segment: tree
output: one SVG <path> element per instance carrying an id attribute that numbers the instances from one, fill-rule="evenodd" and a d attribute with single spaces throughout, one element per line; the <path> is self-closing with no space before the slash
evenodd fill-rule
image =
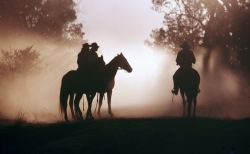
<path id="1" fill-rule="evenodd" d="M 37 66 L 38 66 L 39 54 L 37 51 L 32 49 L 32 47 L 28 47 L 24 49 L 16 49 L 8 51 L 6 50 L 1 50 L 0 55 L 0 75 L 3 77 L 8 77 L 9 75 L 20 74 L 24 74 L 31 71 L 36 70 Z"/>
<path id="2" fill-rule="evenodd" d="M 191 4 L 189 0 L 173 0 L 175 1 L 167 0 L 152 0 L 154 5 L 154 9 L 165 13 L 164 20 L 163 24 L 164 24 L 162 28 L 154 30 L 151 36 L 153 38 L 154 42 L 160 44 L 164 46 L 170 45 L 173 50 L 177 49 L 177 46 L 184 40 L 191 42 L 194 44 L 203 44 L 203 39 L 205 32 L 205 26 L 208 20 L 207 11 L 205 7 L 201 1 L 197 1 Z"/>
<path id="3" fill-rule="evenodd" d="M 163 26 L 162 28 L 153 30 L 151 36 L 153 45 L 170 46 L 174 50 L 176 50 L 181 41 L 186 40 L 193 43 L 194 46 L 205 46 L 209 51 L 205 57 L 204 62 L 204 68 L 206 69 L 213 48 L 220 47 L 223 52 L 224 61 L 232 66 L 238 65 L 250 71 L 250 63 L 247 59 L 250 55 L 250 44 L 247 42 L 250 38 L 250 30 L 249 32 L 250 21 L 249 17 L 250 13 L 250 4 L 249 0 L 190 0 L 152 0 L 152 2 L 156 11 L 160 11 L 165 13 Z"/>
<path id="4" fill-rule="evenodd" d="M 11 29 L 17 29 L 30 32 L 39 34 L 46 38 L 49 37 L 57 37 L 62 38 L 68 35 L 65 33 L 68 33 L 75 38 L 82 38 L 84 33 L 82 31 L 82 25 L 80 24 L 74 23 L 76 19 L 76 12 L 74 0 L 0 0 L 0 27 L 2 30 Z"/>

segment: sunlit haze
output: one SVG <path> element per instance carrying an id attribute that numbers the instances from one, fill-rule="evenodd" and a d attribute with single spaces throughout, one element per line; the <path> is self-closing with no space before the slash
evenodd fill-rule
<path id="1" fill-rule="evenodd" d="M 107 1 L 89 0 L 79 2 L 79 19 L 84 25 L 88 42 L 96 42 L 101 46 L 99 51 L 104 57 L 107 64 L 115 55 L 122 52 L 128 60 L 133 68 L 133 72 L 129 75 L 123 71 L 118 72 L 116 79 L 116 85 L 114 89 L 112 105 L 115 107 L 128 106 L 143 106 L 143 103 L 150 103 L 154 102 L 155 93 L 152 93 L 154 84 L 157 84 L 157 78 L 161 72 L 160 70 L 163 65 L 163 60 L 165 61 L 167 57 L 160 55 L 143 43 L 149 36 L 151 30 L 161 25 L 163 15 L 160 15 L 151 9 L 152 5 L 150 0 L 144 1 L 146 0 L 132 1 L 134 0 L 123 1 L 111 0 Z"/>
<path id="2" fill-rule="evenodd" d="M 167 116 L 181 116 L 182 105 L 180 96 L 174 97 L 171 92 L 173 85 L 172 77 L 174 73 L 178 68 L 175 61 L 176 55 L 171 54 L 170 49 L 158 49 L 152 48 L 145 44 L 145 40 L 150 38 L 150 35 L 153 29 L 160 28 L 163 24 L 164 15 L 153 10 L 151 0 L 77 0 L 77 22 L 83 23 L 84 41 L 90 43 L 97 42 L 100 47 L 98 53 L 103 56 L 106 63 L 118 54 L 123 53 L 133 69 L 133 73 L 129 73 L 123 70 L 118 71 L 112 98 L 112 109 L 116 117 L 144 117 Z M 59 95 L 62 76 L 69 71 L 77 69 L 77 56 L 81 49 L 81 43 L 71 44 L 62 42 L 31 33 L 5 28 L 0 37 L 0 49 L 8 50 L 17 48 L 21 49 L 31 46 L 41 54 L 40 60 L 37 62 L 41 65 L 37 73 L 26 75 L 17 74 L 14 79 L 4 79 L 2 87 L 0 90 L 0 98 L 1 107 L 0 114 L 9 118 L 23 117 L 27 120 L 49 122 L 63 119 L 59 113 Z M 240 118 L 250 116 L 249 103 L 246 105 L 247 96 L 240 93 L 241 89 L 240 85 L 244 85 L 244 80 L 225 67 L 220 64 L 220 55 L 215 52 L 211 55 L 209 70 L 209 75 L 204 76 L 202 72 L 202 60 L 207 49 L 201 48 L 195 48 L 195 54 L 197 61 L 194 67 L 201 74 L 201 82 L 200 86 L 201 92 L 198 97 L 197 115 L 207 117 Z M 107 97 L 105 96 L 102 109 L 102 113 L 103 117 L 108 117 L 107 110 Z M 92 110 L 94 111 L 96 104 L 96 97 L 93 102 Z M 87 106 L 85 97 L 85 106 Z"/>

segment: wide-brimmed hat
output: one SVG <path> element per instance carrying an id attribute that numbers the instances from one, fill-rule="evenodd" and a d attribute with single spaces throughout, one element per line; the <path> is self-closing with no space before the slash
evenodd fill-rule
<path id="1" fill-rule="evenodd" d="M 180 46 L 181 48 L 186 49 L 190 49 L 191 47 L 187 41 L 183 42 Z"/>
<path id="2" fill-rule="evenodd" d="M 83 49 L 84 47 L 88 47 L 91 46 L 87 43 L 83 43 L 85 44 L 82 44 Z"/>
<path id="3" fill-rule="evenodd" d="M 99 47 L 97 43 L 95 42 L 91 44 L 91 47 Z"/>

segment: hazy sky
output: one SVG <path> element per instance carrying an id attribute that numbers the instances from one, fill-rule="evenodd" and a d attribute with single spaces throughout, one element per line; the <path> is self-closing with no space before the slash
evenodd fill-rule
<path id="1" fill-rule="evenodd" d="M 121 49 L 130 46 L 135 45 L 144 45 L 144 40 L 148 38 L 151 30 L 162 25 L 163 16 L 156 12 L 151 9 L 152 5 L 151 0 L 83 0 L 79 2 L 79 20 L 83 23 L 86 34 L 86 38 L 91 42 L 96 40 L 102 47 L 103 52 L 112 45 L 113 48 Z"/>
<path id="2" fill-rule="evenodd" d="M 141 80 L 143 79 L 139 76 L 144 76 L 145 80 L 150 76 L 158 71 L 156 66 L 159 61 L 156 57 L 155 52 L 151 50 L 148 46 L 144 44 L 144 41 L 150 37 L 149 35 L 153 29 L 162 26 L 163 15 L 156 12 L 152 9 L 152 5 L 151 0 L 83 0 L 79 1 L 78 12 L 78 20 L 83 23 L 86 34 L 85 37 L 90 43 L 96 41 L 100 46 L 99 51 L 103 54 L 105 62 L 109 62 L 117 53 L 123 52 L 125 56 L 128 60 L 134 70 L 132 75 Z M 118 79 L 119 77 L 123 78 L 125 75 L 120 76 L 118 72 Z"/>

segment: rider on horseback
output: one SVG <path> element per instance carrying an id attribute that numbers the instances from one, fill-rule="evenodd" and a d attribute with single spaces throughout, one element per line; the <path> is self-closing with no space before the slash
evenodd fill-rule
<path id="1" fill-rule="evenodd" d="M 90 69 L 92 73 L 98 70 L 96 70 L 98 67 L 98 56 L 97 52 L 99 47 L 97 43 L 96 44 L 95 42 L 91 44 L 91 47 L 88 58 L 88 64 L 91 68 Z"/>
<path id="2" fill-rule="evenodd" d="M 81 51 L 78 55 L 77 64 L 78 62 L 78 69 L 82 76 L 88 74 L 92 76 L 94 75 L 98 75 L 95 73 L 99 73 L 104 69 L 105 63 L 103 60 L 103 57 L 100 57 L 99 59 L 97 52 L 99 47 L 97 43 L 95 43 L 95 42 L 90 45 L 87 43 L 83 44 L 82 50 Z M 91 47 L 91 49 L 88 48 Z"/>
<path id="3" fill-rule="evenodd" d="M 86 69 L 86 65 L 87 59 L 89 52 L 89 47 L 90 47 L 88 43 L 84 43 L 82 46 L 82 48 L 79 54 L 78 55 L 77 63 L 78 65 L 78 70 L 79 70 L 81 71 Z"/>
<path id="4" fill-rule="evenodd" d="M 179 90 L 179 82 L 181 79 L 181 78 L 185 72 L 187 70 L 192 68 L 192 64 L 195 64 L 196 60 L 196 59 L 193 53 L 190 49 L 188 42 L 183 42 L 180 47 L 183 49 L 178 53 L 176 60 L 178 66 L 179 65 L 180 67 L 175 73 L 173 77 L 174 85 L 174 89 L 172 91 L 173 94 L 177 95 Z"/>

